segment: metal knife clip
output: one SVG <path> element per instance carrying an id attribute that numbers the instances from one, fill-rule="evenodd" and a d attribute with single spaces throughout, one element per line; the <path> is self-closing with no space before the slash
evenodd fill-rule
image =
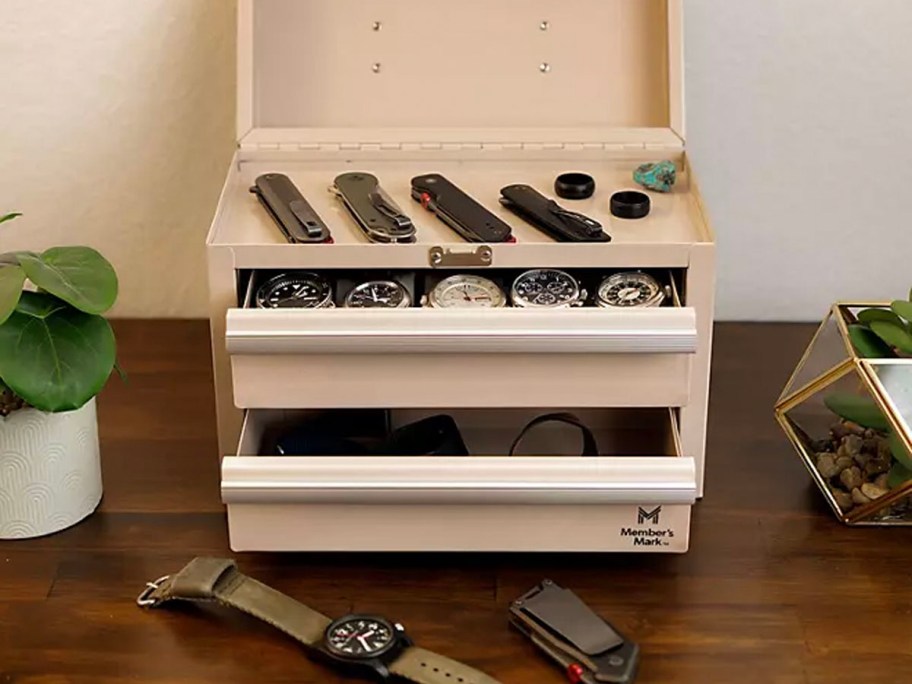
<path id="1" fill-rule="evenodd" d="M 553 214 L 562 220 L 577 225 L 587 236 L 596 236 L 602 231 L 602 225 L 593 219 L 578 212 L 574 212 L 566 209 L 557 204 L 554 200 L 551 200 L 548 207 L 552 214 Z"/>
<path id="2" fill-rule="evenodd" d="M 412 229 L 412 222 L 410 218 L 403 213 L 401 209 L 382 187 L 378 186 L 374 190 L 369 193 L 369 199 L 374 207 L 393 222 L 398 229 L 405 231 Z"/>

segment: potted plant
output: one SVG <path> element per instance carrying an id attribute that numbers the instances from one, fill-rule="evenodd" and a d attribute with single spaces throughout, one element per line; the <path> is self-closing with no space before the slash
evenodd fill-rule
<path id="1" fill-rule="evenodd" d="M 102 315 L 114 305 L 119 287 L 111 264 L 92 248 L 75 246 L 51 248 L 41 254 L 27 251 L 0 254 L 0 539 L 26 538 L 49 534 L 73 525 L 91 514 L 100 502 L 102 491 L 95 398 L 115 368 L 116 345 L 112 329 Z M 17 217 L 18 213 L 0 217 L 1 224 Z"/>
<path id="2" fill-rule="evenodd" d="M 777 418 L 805 461 L 807 467 L 840 519 L 849 524 L 891 524 L 912 525 L 912 292 L 909 299 L 880 304 L 836 304 L 814 338 L 777 405 Z"/>

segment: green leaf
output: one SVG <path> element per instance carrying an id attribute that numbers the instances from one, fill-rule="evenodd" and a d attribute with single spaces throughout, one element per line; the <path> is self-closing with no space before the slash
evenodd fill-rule
<path id="1" fill-rule="evenodd" d="M 912 471 L 912 456 L 906 448 L 901 438 L 895 433 L 891 433 L 889 436 L 889 444 L 892 454 L 896 461 L 902 464 L 907 469 Z"/>
<path id="2" fill-rule="evenodd" d="M 19 253 L 19 260 L 27 276 L 35 285 L 87 313 L 100 314 L 110 309 L 116 300 L 118 291 L 117 276 L 109 262 L 95 250 L 87 247 L 56 247 L 37 255 L 29 253 Z"/>
<path id="3" fill-rule="evenodd" d="M 885 416 L 873 400 L 862 396 L 848 393 L 835 393 L 824 398 L 824 402 L 828 409 L 842 418 L 867 428 L 882 431 L 888 431 L 890 426 Z"/>
<path id="4" fill-rule="evenodd" d="M 894 313 L 906 321 L 912 322 L 912 301 L 897 300 L 892 303 L 891 308 Z M 902 320 L 897 325 L 903 325 Z"/>
<path id="5" fill-rule="evenodd" d="M 907 354 L 912 354 L 912 334 L 904 327 L 899 326 L 895 324 L 882 321 L 875 321 L 870 327 L 881 339 L 891 346 Z"/>
<path id="6" fill-rule="evenodd" d="M 0 376 L 13 391 L 34 407 L 51 412 L 74 410 L 82 406 L 99 392 L 112 372 L 116 351 L 114 335 L 108 322 L 100 316 L 81 312 L 48 294 L 23 292 L 17 309 L 0 329 Z"/>
<path id="7" fill-rule="evenodd" d="M 20 213 L 10 213 L 0 217 L 0 224 L 14 219 L 23 215 Z"/>
<path id="8" fill-rule="evenodd" d="M 898 325 L 903 325 L 902 321 L 897 314 L 888 309 L 876 308 L 862 310 L 857 315 L 857 320 L 864 325 L 869 325 L 876 321 L 884 321 L 894 323 Z"/>
<path id="9" fill-rule="evenodd" d="M 897 462 L 893 464 L 888 476 L 888 486 L 892 489 L 900 487 L 910 480 L 912 480 L 912 470 L 906 469 L 901 463 Z"/>
<path id="10" fill-rule="evenodd" d="M 19 301 L 22 290 L 25 280 L 25 272 L 18 266 L 10 265 L 0 267 L 0 325 L 4 324 L 15 309 Z"/>
<path id="11" fill-rule="evenodd" d="M 849 336 L 854 348 L 859 355 L 864 358 L 894 358 L 896 355 L 892 348 L 880 339 L 874 332 L 864 325 L 853 324 L 848 327 Z"/>

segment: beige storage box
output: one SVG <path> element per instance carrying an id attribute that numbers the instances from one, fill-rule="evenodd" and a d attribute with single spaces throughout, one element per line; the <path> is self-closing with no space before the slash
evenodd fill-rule
<path id="1" fill-rule="evenodd" d="M 714 241 L 685 152 L 681 0 L 421 0 L 239 0 L 238 87 L 238 146 L 207 242 L 222 481 L 232 547 L 239 551 L 615 551 L 684 552 L 688 547 L 691 507 L 702 494 L 714 293 Z M 264 274 L 300 268 L 326 275 L 396 270 L 443 274 L 527 270 L 539 266 L 606 274 L 640 268 L 667 275 L 673 291 L 667 306 L 653 309 L 457 310 L 257 309 L 250 306 L 251 288 Z M 393 426 L 440 412 L 456 417 L 473 457 L 304 457 L 264 455 L 264 434 L 315 410 L 388 409 Z M 597 191 L 590 200 L 560 202 L 601 222 L 614 240 L 607 244 L 555 243 L 499 205 L 500 187 L 525 182 L 551 198 L 556 175 L 581 170 L 596 177 Z M 517 243 L 491 245 L 489 261 L 410 198 L 410 178 L 430 171 L 447 176 L 511 226 Z M 415 244 L 371 245 L 327 187 L 347 170 L 372 172 L 418 228 Z M 248 188 L 266 172 L 287 174 L 333 232 L 333 245 L 290 245 Z M 675 160 L 680 176 L 672 194 L 652 193 L 652 213 L 642 221 L 611 217 L 608 198 L 617 190 L 633 188 L 632 173 L 639 163 Z M 554 410 L 570 410 L 583 418 L 599 438 L 600 457 L 580 457 L 574 431 L 552 427 L 529 434 L 526 456 L 508 457 L 510 443 L 530 417 Z M 445 253 L 442 266 L 431 250 Z"/>

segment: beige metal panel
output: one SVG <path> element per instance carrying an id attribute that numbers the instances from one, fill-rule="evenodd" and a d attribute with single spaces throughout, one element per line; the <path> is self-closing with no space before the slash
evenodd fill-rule
<path id="1" fill-rule="evenodd" d="M 555 355 L 533 354 L 419 354 L 397 355 L 349 354 L 313 354 L 309 355 L 239 355 L 232 357 L 235 405 L 247 408 L 296 408 L 450 406 L 469 407 L 540 406 L 545 392 L 548 404 L 567 407 L 580 406 L 684 406 L 690 401 L 690 356 L 686 354 L 577 354 Z"/>
<path id="2" fill-rule="evenodd" d="M 310 128 L 330 125 L 361 128 L 422 126 L 432 122 L 444 127 L 541 126 L 578 126 L 656 127 L 669 125 L 668 28 L 666 0 L 579 0 L 569 3 L 546 0 L 466 0 L 456 3 L 441 0 L 365 2 L 358 0 L 241 0 L 239 50 L 251 54 L 241 61 L 254 67 L 238 73 L 241 96 L 241 112 L 252 112 L 255 128 Z"/>
<path id="3" fill-rule="evenodd" d="M 501 506 L 450 505 L 374 506 L 285 504 L 232 504 L 227 507 L 231 546 L 234 551 L 312 551 L 515 552 L 637 552 L 682 553 L 688 550 L 691 506 L 685 505 L 662 505 L 658 502 L 654 505 L 576 506 L 507 505 Z M 644 517 L 641 524 L 641 513 L 654 513 L 658 507 L 658 523 Z"/>

